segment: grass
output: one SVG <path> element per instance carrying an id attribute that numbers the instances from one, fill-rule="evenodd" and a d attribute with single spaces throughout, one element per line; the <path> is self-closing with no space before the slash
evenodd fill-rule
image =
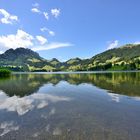
<path id="1" fill-rule="evenodd" d="M 11 71 L 6 69 L 0 69 L 0 77 L 7 77 L 11 75 Z"/>

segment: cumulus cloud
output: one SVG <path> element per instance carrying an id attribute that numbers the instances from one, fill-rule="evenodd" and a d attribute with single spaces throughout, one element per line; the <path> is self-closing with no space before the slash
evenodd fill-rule
<path id="1" fill-rule="evenodd" d="M 0 15 L 2 15 L 2 18 L 0 18 L 0 22 L 4 24 L 13 24 L 13 23 L 18 21 L 18 17 L 15 15 L 13 15 L 9 13 L 5 10 L 4 9 L 0 9 Z"/>
<path id="2" fill-rule="evenodd" d="M 30 10 L 34 13 L 38 13 L 41 14 L 42 13 L 39 9 L 39 4 L 38 3 L 34 3 L 32 6 L 34 7 Z"/>
<path id="3" fill-rule="evenodd" d="M 17 33 L 16 34 L 12 34 L 5 36 L 0 36 L 0 47 L 6 48 L 7 49 L 11 48 L 15 49 L 19 47 L 23 47 L 24 48 L 28 47 L 33 46 L 33 42 L 31 41 L 35 38 L 33 36 L 29 34 L 22 30 L 17 30 Z"/>
<path id="4" fill-rule="evenodd" d="M 36 3 L 32 5 L 34 7 L 30 10 L 34 13 L 40 13 L 38 14 L 44 15 L 45 19 L 48 20 L 49 20 L 49 16 L 50 16 L 48 12 L 43 11 L 39 10 L 39 5 L 40 4 Z M 51 15 L 55 17 L 56 19 L 60 14 L 60 9 L 54 8 L 55 9 L 51 9 Z M 51 30 L 50 34 L 54 34 Z"/>
<path id="5" fill-rule="evenodd" d="M 54 42 L 48 43 L 48 40 L 44 37 L 40 35 L 33 36 L 30 34 L 24 31 L 19 29 L 20 30 L 17 30 L 16 34 L 11 34 L 4 36 L 5 35 L 0 36 L 0 53 L 2 53 L 7 50 L 11 48 L 15 49 L 18 48 L 22 47 L 25 48 L 29 48 L 35 51 L 46 50 L 54 49 L 59 48 L 72 46 L 74 45 L 70 43 Z"/>
<path id="6" fill-rule="evenodd" d="M 41 13 L 41 11 L 37 8 L 33 8 L 30 10 L 34 13 Z"/>
<path id="7" fill-rule="evenodd" d="M 43 45 L 48 42 L 47 39 L 42 36 L 36 36 L 36 38 L 39 42 L 42 46 Z"/>
<path id="8" fill-rule="evenodd" d="M 45 19 L 49 20 L 49 16 L 47 12 L 43 12 Z"/>
<path id="9" fill-rule="evenodd" d="M 50 36 L 55 36 L 55 32 L 45 27 L 41 28 L 40 30 L 43 32 L 47 31 L 48 32 Z"/>
<path id="10" fill-rule="evenodd" d="M 53 43 L 47 44 L 43 46 L 40 46 L 32 48 L 32 50 L 37 51 L 47 50 L 60 48 L 72 46 L 74 45 L 70 43 L 67 43 L 55 42 Z"/>
<path id="11" fill-rule="evenodd" d="M 112 49 L 118 47 L 119 43 L 119 41 L 118 40 L 114 40 L 116 41 L 109 42 L 109 44 L 107 48 L 107 50 Z"/>
<path id="12" fill-rule="evenodd" d="M 51 13 L 56 19 L 60 14 L 60 9 L 54 8 L 56 9 L 51 9 Z"/>

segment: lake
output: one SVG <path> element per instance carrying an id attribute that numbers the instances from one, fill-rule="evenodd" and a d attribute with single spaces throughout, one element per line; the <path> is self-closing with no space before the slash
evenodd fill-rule
<path id="1" fill-rule="evenodd" d="M 0 140 L 139 140 L 140 138 L 140 72 L 100 72 L 94 73 L 17 73 L 13 74 L 8 78 L 1 78 L 0 81 Z"/>

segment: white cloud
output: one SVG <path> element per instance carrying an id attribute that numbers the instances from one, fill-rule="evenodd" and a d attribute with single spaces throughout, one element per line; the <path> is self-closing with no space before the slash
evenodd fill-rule
<path id="1" fill-rule="evenodd" d="M 30 10 L 34 13 L 38 13 L 41 14 L 42 13 L 39 9 L 39 4 L 38 3 L 34 3 L 32 6 L 34 7 Z"/>
<path id="2" fill-rule="evenodd" d="M 40 4 L 37 3 L 33 4 L 33 8 L 30 10 L 34 13 L 38 13 L 44 15 L 45 19 L 48 20 L 49 20 L 49 16 L 48 12 L 40 11 L 39 9 L 39 5 Z M 53 17 L 54 16 L 56 19 L 60 14 L 60 9 L 54 8 L 56 9 L 51 9 L 51 13 Z M 51 34 L 53 34 L 52 31 Z"/>
<path id="3" fill-rule="evenodd" d="M 19 47 L 21 47 L 25 48 L 31 46 L 33 46 L 33 42 L 32 42 L 34 38 L 33 37 L 33 36 L 29 34 L 22 30 L 18 30 L 16 34 L 12 34 L 5 36 L 0 36 L 0 47 L 3 48 L 7 49 L 11 48 L 15 49 Z"/>
<path id="4" fill-rule="evenodd" d="M 44 27 L 40 28 L 41 31 L 44 32 L 48 30 L 46 27 Z"/>
<path id="5" fill-rule="evenodd" d="M 48 42 L 47 39 L 42 36 L 36 36 L 36 38 L 39 42 L 42 46 L 43 45 Z"/>
<path id="6" fill-rule="evenodd" d="M 60 48 L 72 46 L 74 45 L 70 43 L 65 43 L 55 42 L 53 43 L 47 44 L 43 46 L 40 46 L 32 48 L 32 50 L 37 51 L 47 50 Z"/>
<path id="7" fill-rule="evenodd" d="M 35 3 L 31 6 L 38 8 L 39 8 L 39 3 Z"/>
<path id="8" fill-rule="evenodd" d="M 135 41 L 137 42 L 132 43 L 137 45 L 140 44 L 140 41 Z"/>
<path id="9" fill-rule="evenodd" d="M 51 13 L 56 19 L 60 14 L 60 9 L 54 8 L 56 9 L 51 9 Z"/>
<path id="10" fill-rule="evenodd" d="M 73 46 L 73 44 L 65 42 L 64 43 L 62 42 L 54 42 L 48 43 L 48 40 L 44 37 L 40 35 L 34 36 L 33 36 L 30 34 L 24 31 L 19 29 L 16 34 L 11 34 L 4 36 L 5 35 L 0 36 L 0 53 L 2 53 L 7 50 L 11 48 L 14 49 L 22 47 L 25 48 L 29 48 L 35 51 L 47 50 L 59 48 Z"/>
<path id="11" fill-rule="evenodd" d="M 119 41 L 118 40 L 114 40 L 116 41 L 109 42 L 109 44 L 107 48 L 107 50 L 112 49 L 118 47 L 119 43 Z"/>
<path id="12" fill-rule="evenodd" d="M 37 8 L 33 8 L 30 10 L 34 13 L 41 13 L 41 11 Z"/>
<path id="13" fill-rule="evenodd" d="M 49 16 L 47 12 L 43 12 L 44 15 L 47 20 L 49 20 Z"/>
<path id="14" fill-rule="evenodd" d="M 0 51 L 0 54 L 5 53 L 2 51 Z"/>
<path id="15" fill-rule="evenodd" d="M 50 30 L 48 31 L 49 35 L 54 36 L 55 36 L 55 32 Z"/>
<path id="16" fill-rule="evenodd" d="M 44 27 L 43 28 L 39 29 L 43 32 L 47 31 L 48 32 L 50 36 L 55 36 L 55 32 L 51 30 L 47 29 L 49 28 Z"/>
<path id="17" fill-rule="evenodd" d="M 0 19 L 0 21 L 1 23 L 6 24 L 13 24 L 14 22 L 18 21 L 18 17 L 14 15 L 12 15 L 5 10 L 4 9 L 0 9 L 0 15 L 4 16 Z"/>

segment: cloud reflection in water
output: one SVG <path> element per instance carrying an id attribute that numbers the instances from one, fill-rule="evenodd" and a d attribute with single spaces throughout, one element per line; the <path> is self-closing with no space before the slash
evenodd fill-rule
<path id="1" fill-rule="evenodd" d="M 6 110 L 10 112 L 13 111 L 13 112 L 17 112 L 19 116 L 23 115 L 32 110 L 35 108 L 37 109 L 41 109 L 49 105 L 49 103 L 54 103 L 64 101 L 69 101 L 72 99 L 68 97 L 66 97 L 53 95 L 47 94 L 35 93 L 29 96 L 26 96 L 21 98 L 17 96 L 9 97 L 4 94 L 6 93 L 0 92 L 0 110 Z M 54 111 L 56 110 L 52 110 L 52 113 L 56 112 Z"/>
<path id="2" fill-rule="evenodd" d="M 0 136 L 3 136 L 12 131 L 16 131 L 19 130 L 19 126 L 17 125 L 12 121 L 8 122 L 5 122 L 1 123 L 0 128 L 1 129 L 4 131 L 0 134 Z"/>
<path id="3" fill-rule="evenodd" d="M 111 93 L 107 93 L 111 98 L 111 100 L 117 103 L 121 102 L 120 101 L 120 95 Z"/>

